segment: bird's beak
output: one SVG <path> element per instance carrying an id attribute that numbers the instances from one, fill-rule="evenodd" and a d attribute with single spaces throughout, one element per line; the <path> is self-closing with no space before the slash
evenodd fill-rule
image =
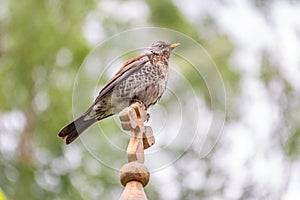
<path id="1" fill-rule="evenodd" d="M 180 43 L 174 43 L 169 46 L 173 49 L 174 49 L 180 45 Z"/>

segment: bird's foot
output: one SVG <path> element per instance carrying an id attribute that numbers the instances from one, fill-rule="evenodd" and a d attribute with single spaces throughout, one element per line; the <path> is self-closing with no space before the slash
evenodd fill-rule
<path id="1" fill-rule="evenodd" d="M 149 122 L 150 116 L 151 115 L 147 112 L 147 109 L 144 102 L 138 99 L 133 99 L 131 105 L 135 105 L 135 103 L 139 104 L 139 106 L 143 106 L 143 110 L 145 110 L 146 112 L 146 114 L 144 122 L 147 122 L 145 123 Z"/>
<path id="2" fill-rule="evenodd" d="M 131 102 L 131 104 L 138 103 L 144 106 L 145 110 L 146 108 L 145 103 L 141 100 L 137 99 L 133 99 Z"/>

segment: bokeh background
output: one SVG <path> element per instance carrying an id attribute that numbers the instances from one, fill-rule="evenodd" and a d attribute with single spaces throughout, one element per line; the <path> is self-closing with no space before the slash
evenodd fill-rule
<path id="1" fill-rule="evenodd" d="M 231 0 L 227 1 L 168 0 L 162 1 L 141 0 L 113 1 L 105 0 L 69 1 L 50 0 L 40 1 L 35 0 L 19 1 L 1 0 L 0 5 L 0 176 L 0 186 L 7 199 L 118 199 L 123 189 L 119 182 L 118 171 L 102 164 L 89 153 L 80 141 L 68 146 L 56 137 L 58 130 L 73 118 L 72 100 L 73 88 L 77 73 L 84 60 L 92 49 L 109 37 L 127 30 L 142 27 L 156 26 L 175 30 L 188 36 L 200 44 L 205 49 L 217 66 L 223 80 L 226 93 L 226 119 L 221 136 L 210 153 L 202 157 L 197 148 L 184 149 L 180 144 L 173 146 L 170 152 L 184 152 L 180 158 L 171 164 L 152 173 L 150 183 L 145 189 L 149 199 L 295 199 L 300 196 L 300 103 L 300 3 L 296 1 L 264 0 L 260 1 Z M 211 98 L 204 81 L 200 82 L 192 67 L 188 67 L 175 56 L 173 62 L 181 66 L 175 66 L 189 81 L 197 93 L 202 110 L 202 120 L 204 124 L 211 115 Z M 117 140 L 119 129 L 114 118 L 101 122 L 102 129 L 112 133 L 113 140 L 126 146 L 127 140 L 124 134 Z M 121 166 L 126 160 L 123 155 L 111 155 L 111 160 Z M 186 97 L 186 105 L 182 105 L 183 110 L 191 111 L 190 116 L 182 115 L 183 118 L 193 119 L 193 110 Z M 172 105 L 173 98 L 168 95 L 162 99 L 161 105 Z M 184 84 L 176 84 L 176 91 L 184 97 L 185 91 Z M 93 95 L 81 99 L 83 105 L 90 105 Z M 208 135 L 205 142 L 215 144 L 216 135 Z M 100 145 L 98 150 L 110 154 L 105 145 Z M 99 84 L 99 88 L 110 76 L 103 76 Z M 169 120 L 175 119 L 179 116 L 167 115 Z M 189 49 L 182 44 L 181 51 Z"/>

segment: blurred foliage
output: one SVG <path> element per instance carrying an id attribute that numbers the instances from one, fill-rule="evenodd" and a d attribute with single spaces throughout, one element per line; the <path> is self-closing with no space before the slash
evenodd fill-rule
<path id="1" fill-rule="evenodd" d="M 52 156 L 57 156 L 61 154 L 61 144 L 55 135 L 60 126 L 71 117 L 71 103 L 72 82 L 67 81 L 73 79 L 77 69 L 90 49 L 81 34 L 84 17 L 95 4 L 92 0 L 83 2 L 77 1 L 38 1 L 30 0 L 25 2 L 5 1 L 0 5 L 6 12 L 1 22 L 1 60 L 0 75 L 1 89 L 0 98 L 1 102 L 0 107 L 2 114 L 11 110 L 22 110 L 25 117 L 25 126 L 21 133 L 17 133 L 20 141 L 18 152 L 11 160 L 2 160 L 0 165 L 1 173 L 0 183 L 8 194 L 9 199 L 53 199 L 57 196 L 56 192 L 43 189 L 36 183 L 38 169 L 43 171 L 41 164 L 35 160 L 35 152 L 44 149 Z M 62 67 L 57 62 L 58 53 L 65 48 L 71 55 L 71 61 Z M 61 176 L 63 184 L 70 192 L 70 198 L 78 199 L 76 190 L 71 185 L 68 177 Z M 3 174 L 17 172 L 17 182 L 11 180 Z"/>
<path id="2" fill-rule="evenodd" d="M 111 13 L 104 9 L 105 5 L 109 1 L 93 0 L 84 1 L 74 0 L 55 0 L 39 1 L 35 0 L 19 1 L 4 0 L 0 4 L 0 116 L 1 133 L 15 146 L 0 148 L 0 186 L 9 199 L 31 199 L 117 199 L 121 193 L 122 189 L 117 172 L 99 163 L 84 150 L 81 144 L 73 144 L 67 147 L 56 136 L 59 129 L 66 123 L 72 119 L 72 89 L 77 70 L 92 48 L 83 35 L 84 22 L 89 14 L 96 13 L 100 14 L 100 19 L 97 23 L 101 25 L 105 36 L 109 36 L 130 28 L 136 28 L 134 20 L 125 22 L 115 17 L 115 12 Z M 230 57 L 234 50 L 234 46 L 228 37 L 215 30 L 209 39 L 202 37 L 208 28 L 214 28 L 214 22 L 209 16 L 196 24 L 190 23 L 172 0 L 158 1 L 146 0 L 141 2 L 149 9 L 149 15 L 145 22 L 139 21 L 144 26 L 156 26 L 174 29 L 187 35 L 202 45 L 215 62 L 225 83 L 227 94 L 231 100 L 228 104 L 229 114 L 229 120 L 235 120 L 239 117 L 234 97 L 238 94 L 241 74 L 231 68 Z M 219 164 L 213 161 L 213 155 L 199 160 L 196 151 L 191 150 L 188 155 L 184 156 L 174 164 L 174 179 L 171 184 L 179 185 L 178 199 L 208 199 L 212 196 L 221 198 L 229 179 Z M 299 104 L 289 104 L 286 99 L 290 99 L 294 102 L 298 102 L 297 96 L 289 84 L 269 61 L 265 54 L 262 65 L 261 78 L 271 95 L 273 89 L 269 88 L 271 80 L 278 79 L 284 86 L 284 94 L 277 99 L 285 115 L 285 126 L 275 128 L 280 133 L 278 141 L 285 152 L 288 158 L 299 159 L 300 127 L 293 124 L 299 124 L 299 120 L 293 111 L 298 109 Z M 199 82 L 198 74 L 191 68 L 183 68 L 182 72 L 199 91 L 209 107 L 210 101 L 210 95 L 203 80 Z M 193 170 L 200 170 L 207 184 L 199 189 L 185 177 Z M 161 185 L 155 185 L 151 182 L 146 188 L 146 192 L 150 199 L 164 199 Z M 253 197 L 255 184 L 246 184 L 240 199 L 249 199 Z M 103 130 L 115 132 L 118 130 L 111 119 L 101 123 Z M 125 161 L 123 154 L 112 158 L 118 164 Z M 110 154 L 104 146 L 99 146 L 100 151 Z M 82 99 L 83 106 L 89 104 L 89 98 Z M 125 4 L 132 1 L 115 1 L 121 4 Z M 226 144 L 220 144 L 219 149 L 227 148 Z M 185 88 L 179 87 L 177 92 L 184 92 Z M 211 179 L 217 182 L 217 186 L 210 183 Z M 118 140 L 115 135 L 110 135 L 113 139 Z M 125 139 L 119 143 L 126 145 Z M 71 160 L 77 156 L 80 160 Z M 191 161 L 195 165 L 187 166 Z M 217 177 L 226 177 L 220 181 Z M 190 65 L 186 62 L 182 62 L 183 65 Z M 262 1 L 253 1 L 257 4 Z"/>
<path id="3" fill-rule="evenodd" d="M 6 200 L 6 198 L 2 190 L 1 189 L 0 187 L 0 200 Z"/>
<path id="4" fill-rule="evenodd" d="M 171 0 L 167 0 L 159 2 L 155 1 L 147 0 L 147 3 L 149 7 L 151 13 L 150 17 L 150 21 L 155 25 L 158 26 L 165 27 L 179 31 L 188 35 L 193 38 L 197 37 L 196 27 L 194 27 L 186 21 L 178 9 L 173 3 Z"/>

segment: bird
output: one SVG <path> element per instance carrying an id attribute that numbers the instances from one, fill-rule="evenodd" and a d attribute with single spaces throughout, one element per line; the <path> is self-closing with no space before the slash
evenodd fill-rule
<path id="1" fill-rule="evenodd" d="M 163 41 L 158 41 L 154 43 L 139 55 L 125 62 L 113 77 L 105 84 L 92 104 L 85 112 L 72 122 L 62 128 L 58 133 L 58 137 L 64 140 L 66 144 L 72 143 L 83 132 L 94 123 L 108 117 L 118 113 L 135 102 L 139 102 L 143 104 L 146 110 L 151 106 L 158 102 L 166 89 L 168 78 L 169 60 L 172 50 L 179 46 L 181 43 L 175 43 L 171 44 Z"/>

